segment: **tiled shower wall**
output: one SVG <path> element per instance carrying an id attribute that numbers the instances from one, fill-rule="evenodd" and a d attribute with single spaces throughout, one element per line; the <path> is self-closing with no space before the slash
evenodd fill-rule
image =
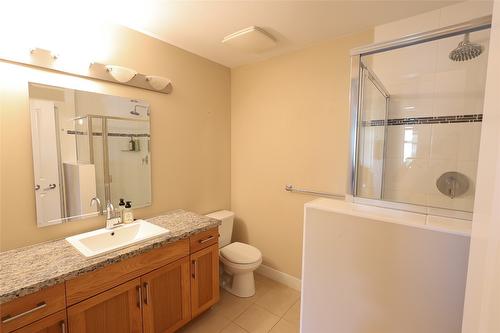
<path id="1" fill-rule="evenodd" d="M 459 36 L 373 55 L 369 60 L 372 69 L 382 82 L 391 95 L 388 117 L 389 121 L 385 138 L 385 153 L 382 196 L 385 200 L 418 204 L 467 211 L 473 211 L 476 171 L 478 156 L 487 61 L 489 31 L 471 33 L 471 40 L 482 45 L 484 49 L 482 56 L 467 62 L 451 62 L 448 57 L 449 52 L 456 47 L 464 36 Z M 491 13 L 490 4 L 481 9 L 466 2 L 404 20 L 380 26 L 375 29 L 376 41 L 388 40 L 412 33 L 434 29 L 439 27 L 461 22 Z M 442 194 L 437 190 L 436 181 L 441 174 L 448 171 L 457 171 L 466 175 L 469 180 L 469 189 L 465 194 L 452 199 Z"/>

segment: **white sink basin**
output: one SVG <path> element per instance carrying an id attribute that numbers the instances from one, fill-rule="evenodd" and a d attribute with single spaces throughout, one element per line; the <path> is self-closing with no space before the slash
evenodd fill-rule
<path id="1" fill-rule="evenodd" d="M 80 234 L 66 238 L 66 240 L 78 250 L 82 254 L 87 257 L 94 257 L 98 256 L 139 243 L 170 232 L 169 230 L 143 220 L 136 220 L 135 222 L 122 225 L 113 229 L 106 229 L 104 228 L 93 231 Z"/>

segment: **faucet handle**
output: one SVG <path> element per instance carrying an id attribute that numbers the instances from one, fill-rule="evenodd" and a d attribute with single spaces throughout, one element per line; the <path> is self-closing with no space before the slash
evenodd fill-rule
<path id="1" fill-rule="evenodd" d="M 115 218 L 107 219 L 106 222 L 106 229 L 112 229 L 122 224 L 121 218 L 119 217 L 113 217 Z"/>

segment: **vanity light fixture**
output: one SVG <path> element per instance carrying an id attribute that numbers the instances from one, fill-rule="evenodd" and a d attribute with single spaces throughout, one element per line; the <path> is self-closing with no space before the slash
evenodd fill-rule
<path id="1" fill-rule="evenodd" d="M 109 65 L 96 62 L 91 62 L 86 76 L 98 79 L 135 87 L 157 92 L 167 94 L 171 93 L 173 87 L 170 79 L 158 76 L 143 74 L 129 68 L 115 65 Z"/>
<path id="2" fill-rule="evenodd" d="M 49 50 L 36 47 L 30 49 L 30 54 L 33 56 L 47 56 L 47 55 L 54 60 L 58 59 L 58 54 Z"/>
<path id="3" fill-rule="evenodd" d="M 123 83 L 129 82 L 130 81 L 137 75 L 137 71 L 134 70 L 126 67 L 111 65 L 105 65 L 106 69 L 109 74 L 117 81 Z"/>
<path id="4" fill-rule="evenodd" d="M 59 58 L 59 54 L 43 48 L 34 47 L 30 49 L 28 53 L 20 57 L 11 57 L 13 56 L 4 57 L 0 56 L 0 61 L 4 60 L 18 64 L 27 65 L 71 75 L 79 77 L 95 79 L 147 90 L 165 94 L 169 94 L 173 91 L 173 86 L 170 79 L 158 76 L 142 74 L 132 69 L 126 67 L 114 65 L 108 65 L 96 62 L 90 62 L 87 68 L 81 68 L 80 64 L 72 63 L 72 59 L 68 59 L 67 56 Z"/>
<path id="5" fill-rule="evenodd" d="M 150 75 L 146 75 L 146 80 L 152 88 L 159 91 L 165 89 L 170 83 L 171 85 L 171 80 L 167 78 L 159 76 Z"/>

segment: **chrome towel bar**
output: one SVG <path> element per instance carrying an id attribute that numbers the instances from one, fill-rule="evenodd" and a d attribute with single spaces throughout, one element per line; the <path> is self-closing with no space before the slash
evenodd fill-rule
<path id="1" fill-rule="evenodd" d="M 339 200 L 343 200 L 345 199 L 345 195 L 331 193 L 325 192 L 321 192 L 308 190 L 296 188 L 291 184 L 287 184 L 285 187 L 285 191 L 312 195 L 331 198 Z"/>

